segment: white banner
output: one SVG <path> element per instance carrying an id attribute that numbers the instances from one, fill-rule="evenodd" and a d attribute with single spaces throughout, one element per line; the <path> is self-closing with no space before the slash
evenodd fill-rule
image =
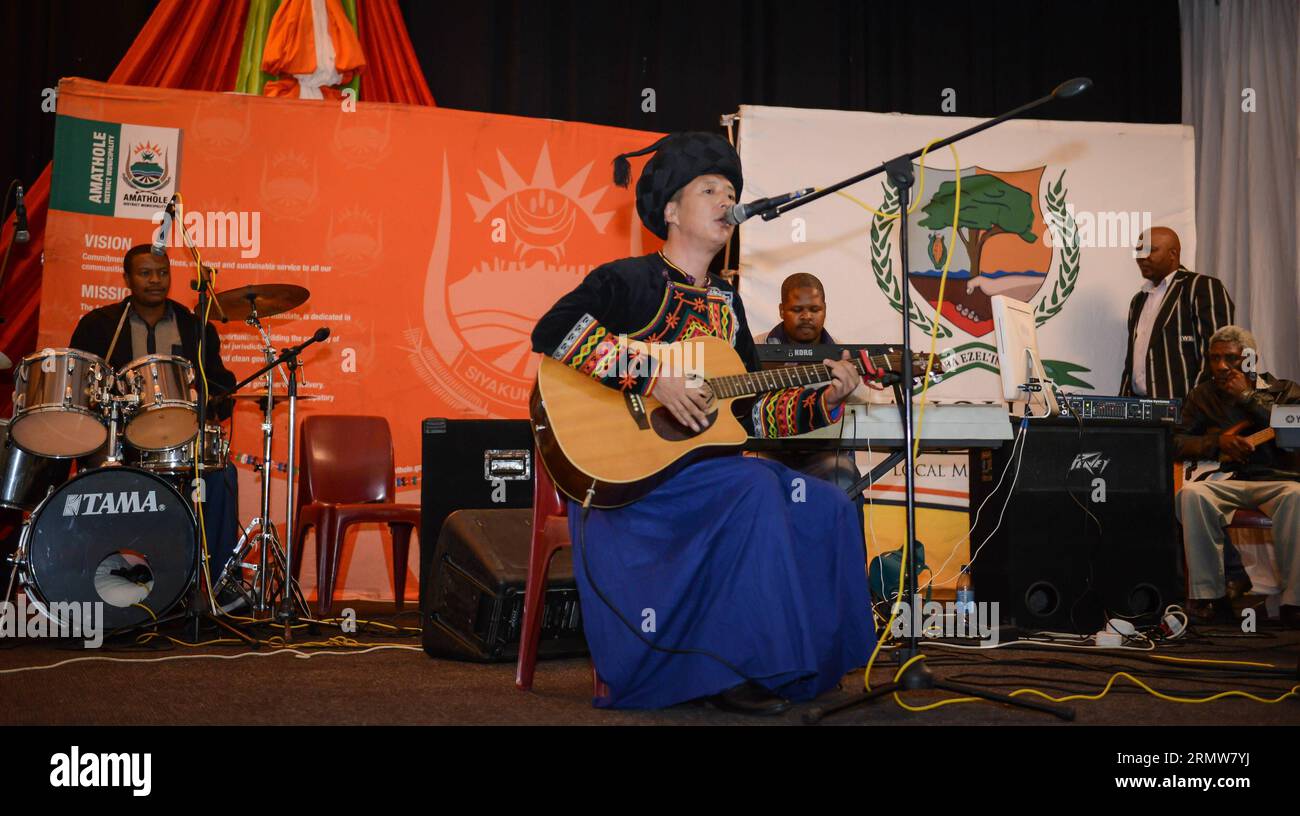
<path id="1" fill-rule="evenodd" d="M 926 155 L 924 175 L 915 162 L 914 209 L 909 213 L 909 274 L 900 274 L 897 221 L 865 209 L 897 213 L 897 199 L 886 196 L 884 176 L 877 176 L 768 222 L 754 219 L 741 226 L 740 282 L 751 330 L 759 336 L 777 324 L 781 282 L 794 272 L 814 273 L 826 287 L 826 329 L 839 343 L 901 342 L 901 285 L 911 285 L 913 349 L 929 350 L 931 330 L 937 331 L 937 348 L 959 351 L 960 371 L 929 391 L 930 397 L 947 399 L 1001 399 L 990 297 L 1002 292 L 1035 306 L 1039 346 L 1048 373 L 1066 392 L 1116 394 L 1125 358 L 1127 306 L 1142 282 L 1132 251 L 1140 230 L 1153 225 L 1171 226 L 1182 239 L 1182 258 L 1195 258 L 1194 135 L 1187 126 L 1013 120 L 958 144 Z M 745 174 L 744 200 L 830 184 L 979 123 L 977 119 L 742 106 L 738 143 Z M 950 584 L 966 556 L 967 456 L 922 455 L 917 471 L 918 534 L 925 544 L 940 585 Z M 870 516 L 869 542 L 873 554 L 902 543 L 902 513 L 878 508 Z M 904 476 L 900 465 L 869 494 L 872 503 L 899 504 Z M 954 237 L 954 184 L 959 159 L 962 182 L 959 227 Z M 939 271 L 949 265 L 943 305 L 935 326 Z M 858 456 L 863 472 L 882 456 Z"/>
<path id="2" fill-rule="evenodd" d="M 1186 126 L 1013 120 L 956 145 L 962 178 L 960 222 L 953 237 L 954 154 L 945 147 L 926 156 L 924 178 L 918 165 L 909 235 L 913 347 L 928 350 L 941 269 L 950 262 L 942 312 L 938 317 L 938 347 L 961 351 L 962 369 L 930 393 L 951 399 L 996 397 L 999 392 L 990 297 L 1002 292 L 1036 306 L 1040 351 L 1051 375 L 1066 392 L 1113 394 L 1118 390 L 1125 355 L 1127 306 L 1143 281 L 1132 256 L 1136 235 L 1148 225 L 1170 226 L 1181 236 L 1183 258 L 1195 258 L 1193 132 Z M 815 274 L 826 288 L 828 332 L 839 342 L 900 342 L 901 284 L 896 220 L 875 216 L 850 198 L 836 193 L 770 222 L 753 219 L 743 226 L 740 261 L 743 294 L 751 329 L 758 335 L 776 323 L 781 281 L 797 271 Z M 827 185 L 978 123 L 977 119 L 742 106 L 739 143 L 745 174 L 744 199 L 774 195 L 802 187 Z M 842 191 L 878 211 L 889 211 L 882 175 Z M 1063 247 L 1072 229 L 1078 232 L 1078 250 Z"/>

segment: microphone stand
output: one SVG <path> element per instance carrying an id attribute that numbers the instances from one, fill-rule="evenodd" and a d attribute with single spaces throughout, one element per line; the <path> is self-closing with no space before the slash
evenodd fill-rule
<path id="1" fill-rule="evenodd" d="M 763 220 L 770 220 L 868 178 L 884 173 L 899 195 L 899 252 L 904 278 L 901 288 L 902 359 L 909 367 L 912 359 L 910 337 L 910 284 L 906 279 L 909 267 L 908 213 L 914 176 L 912 161 L 927 150 L 919 148 L 851 177 L 761 213 Z M 1015 698 L 976 687 L 936 679 L 922 661 L 915 661 L 895 680 L 834 706 L 816 708 L 804 715 L 804 723 L 812 724 L 830 716 L 902 690 L 942 690 L 1052 714 L 1064 720 L 1074 720 L 1073 708 Z M 900 379 L 904 441 L 906 534 L 909 543 L 904 587 L 900 587 L 915 605 L 919 600 L 916 551 L 915 488 L 915 430 L 913 422 L 913 380 L 908 371 Z M 1077 78 L 1063 83 L 1047 95 L 934 143 L 929 149 L 941 148 L 996 126 L 1056 99 L 1072 97 L 1091 87 L 1091 79 Z M 920 633 L 912 625 L 908 636 L 897 654 L 901 665 L 919 654 Z"/>
<path id="2" fill-rule="evenodd" d="M 184 611 L 179 612 L 113 633 L 117 635 L 147 627 L 154 627 L 175 620 L 184 620 L 191 643 L 199 643 L 201 625 L 205 620 L 256 648 L 259 644 L 257 640 L 213 614 L 215 599 L 205 599 L 203 588 L 207 566 L 204 561 L 204 523 L 199 520 L 202 505 L 206 499 L 206 486 L 198 472 L 197 465 L 192 485 L 191 500 L 195 506 L 195 547 L 194 570 Z M 198 364 L 204 360 L 206 330 L 208 326 L 206 319 L 209 302 L 216 306 L 220 315 L 225 316 L 215 298 L 214 279 L 217 270 L 203 265 L 197 251 L 184 228 L 181 214 L 177 214 L 175 221 L 181 225 L 179 230 L 195 262 L 196 272 L 190 287 L 199 294 L 195 315 L 196 345 Z M 197 432 L 193 441 L 196 463 L 205 447 L 205 432 L 209 399 L 207 378 L 200 373 L 198 386 L 196 390 Z M 175 196 L 169 207 L 175 205 Z"/>

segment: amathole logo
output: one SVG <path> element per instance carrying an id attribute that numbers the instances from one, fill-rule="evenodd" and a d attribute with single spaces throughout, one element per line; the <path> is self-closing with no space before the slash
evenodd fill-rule
<path id="1" fill-rule="evenodd" d="M 52 768 L 49 779 L 52 787 L 118 787 L 131 788 L 133 796 L 141 797 L 151 795 L 151 753 L 81 753 L 79 746 L 73 745 L 68 753 L 53 753 L 50 761 Z"/>
<path id="2" fill-rule="evenodd" d="M 1093 475 L 1101 475 L 1108 465 L 1111 460 L 1102 458 L 1103 452 L 1086 452 L 1076 456 L 1071 465 L 1069 472 L 1073 472 L 1079 470 L 1084 470 Z"/>
<path id="3" fill-rule="evenodd" d="M 166 205 L 179 180 L 181 160 L 181 133 L 180 129 L 83 119 L 60 114 L 56 119 L 55 140 L 56 169 L 51 182 L 51 209 L 120 218 L 149 219 Z"/>
<path id="4" fill-rule="evenodd" d="M 147 140 L 130 146 L 129 159 L 123 163 L 122 178 L 127 184 L 138 190 L 153 191 L 165 185 L 171 178 L 170 163 L 167 150 Z"/>
<path id="5" fill-rule="evenodd" d="M 158 504 L 154 490 L 146 492 L 133 491 L 129 492 L 109 493 L 71 494 L 66 497 L 62 516 L 74 516 L 105 515 L 131 513 L 162 512 L 167 506 Z"/>

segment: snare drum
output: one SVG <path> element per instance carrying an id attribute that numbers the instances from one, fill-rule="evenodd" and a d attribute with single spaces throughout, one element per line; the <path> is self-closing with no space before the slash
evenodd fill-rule
<path id="1" fill-rule="evenodd" d="M 55 459 L 33 455 L 12 444 L 9 438 L 9 420 L 0 420 L 0 507 L 30 512 L 43 500 L 49 491 L 66 481 L 71 469 L 71 461 L 67 459 Z"/>
<path id="2" fill-rule="evenodd" d="M 198 427 L 197 402 L 192 365 L 185 358 L 169 355 L 148 355 L 132 362 L 122 369 L 119 380 L 123 394 L 138 396 L 138 401 L 126 421 L 125 436 L 130 445 L 145 451 L 162 451 L 184 445 L 196 436 Z"/>
<path id="3" fill-rule="evenodd" d="M 195 452 L 198 442 L 197 437 L 183 445 L 158 451 L 146 451 L 127 447 L 124 457 L 126 463 L 151 472 L 170 474 L 193 474 L 195 463 Z M 222 426 L 207 423 L 204 435 L 204 449 L 198 457 L 200 473 L 208 473 L 225 467 L 229 444 L 224 437 Z"/>
<path id="4" fill-rule="evenodd" d="M 81 350 L 65 348 L 48 348 L 24 357 L 16 371 L 14 402 L 15 412 L 10 431 L 12 441 L 25 451 L 41 456 L 62 459 L 73 458 L 93 452 L 105 444 L 108 434 L 103 409 L 108 384 L 112 382 L 112 370 L 102 358 Z"/>

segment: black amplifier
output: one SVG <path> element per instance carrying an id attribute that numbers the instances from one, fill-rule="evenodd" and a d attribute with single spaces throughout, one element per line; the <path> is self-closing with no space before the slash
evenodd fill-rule
<path id="1" fill-rule="evenodd" d="M 1013 462 L 1014 446 L 970 452 L 971 546 L 980 550 L 971 567 L 977 601 L 999 601 L 1001 614 L 1025 629 L 1093 633 L 1111 617 L 1122 616 L 1140 624 L 1157 623 L 1167 605 L 1180 602 L 1184 594 L 1182 551 L 1174 509 L 1170 427 L 1153 423 L 1078 423 L 1070 418 L 1034 420 L 1026 430 L 1021 452 Z M 1019 474 L 1008 473 L 996 496 L 999 477 L 1008 467 Z M 988 502 L 974 525 L 979 506 Z"/>
<path id="2" fill-rule="evenodd" d="M 526 581 L 530 557 L 532 511 L 528 509 L 461 510 L 450 515 L 442 527 L 434 553 L 430 584 L 422 593 L 423 648 L 431 656 L 483 662 L 511 661 L 517 659 L 523 620 Z M 587 651 L 570 549 L 560 549 L 552 559 L 542 613 L 538 656 L 542 658 L 584 655 Z"/>
<path id="3" fill-rule="evenodd" d="M 533 438 L 528 420 L 430 418 L 422 422 L 421 530 L 423 534 L 420 549 L 420 599 L 423 606 L 433 564 L 434 547 L 445 519 L 454 511 L 473 508 L 531 508 L 533 495 Z"/>
<path id="4" fill-rule="evenodd" d="M 1170 400 L 1088 395 L 1066 395 L 1061 400 L 1061 411 L 1063 415 L 1075 416 L 1087 420 L 1119 421 L 1124 422 L 1166 422 L 1173 424 L 1179 422 L 1181 399 Z"/>

